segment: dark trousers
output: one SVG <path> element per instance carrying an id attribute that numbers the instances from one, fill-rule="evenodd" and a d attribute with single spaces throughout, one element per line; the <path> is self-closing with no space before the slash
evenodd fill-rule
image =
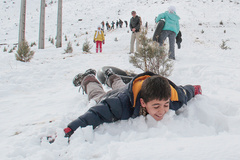
<path id="1" fill-rule="evenodd" d="M 161 33 L 159 41 L 161 47 L 168 36 L 169 39 L 169 58 L 171 59 L 175 59 L 175 43 L 176 33 L 172 31 L 167 30 L 163 30 Z"/>

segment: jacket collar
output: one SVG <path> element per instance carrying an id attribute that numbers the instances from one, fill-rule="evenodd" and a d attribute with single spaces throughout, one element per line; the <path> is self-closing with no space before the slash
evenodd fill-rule
<path id="1" fill-rule="evenodd" d="M 133 106 L 134 107 L 135 107 L 137 102 L 135 101 L 138 101 L 139 97 L 139 93 L 141 89 L 143 81 L 147 78 L 152 76 L 155 75 L 157 75 L 149 71 L 146 72 L 145 72 L 141 74 L 140 74 L 133 78 L 129 84 L 128 88 L 130 95 L 130 99 L 131 103 Z"/>

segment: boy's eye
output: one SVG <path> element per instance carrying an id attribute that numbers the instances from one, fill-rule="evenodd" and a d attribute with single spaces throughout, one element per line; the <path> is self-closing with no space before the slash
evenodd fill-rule
<path id="1" fill-rule="evenodd" d="M 169 107 L 169 105 L 164 105 L 164 107 Z"/>
<path id="2" fill-rule="evenodd" d="M 155 108 L 154 106 L 154 109 L 158 109 L 159 107 L 160 106 L 156 106 Z"/>

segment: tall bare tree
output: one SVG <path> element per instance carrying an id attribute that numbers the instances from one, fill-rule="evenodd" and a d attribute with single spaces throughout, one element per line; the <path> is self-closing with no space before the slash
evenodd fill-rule
<path id="1" fill-rule="evenodd" d="M 57 37 L 56 46 L 57 48 L 62 47 L 62 0 L 58 0 L 58 9 L 57 24 Z"/>
<path id="2" fill-rule="evenodd" d="M 21 0 L 21 4 L 20 15 L 19 32 L 18 43 L 19 44 L 24 41 L 25 41 L 25 30 L 26 26 L 25 28 L 26 18 L 26 0 Z"/>
<path id="3" fill-rule="evenodd" d="M 40 14 L 40 18 L 39 33 L 39 44 L 38 48 L 40 49 L 44 49 L 45 35 L 45 0 L 41 0 L 41 5 Z"/>

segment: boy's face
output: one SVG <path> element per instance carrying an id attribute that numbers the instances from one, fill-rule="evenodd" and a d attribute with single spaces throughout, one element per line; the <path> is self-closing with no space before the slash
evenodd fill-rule
<path id="1" fill-rule="evenodd" d="M 148 113 L 157 121 L 158 121 L 162 120 L 165 114 L 169 111 L 170 99 L 166 100 L 157 100 L 157 99 L 150 101 L 146 103 L 144 101 L 141 97 L 140 100 L 142 107 L 145 107 Z"/>

